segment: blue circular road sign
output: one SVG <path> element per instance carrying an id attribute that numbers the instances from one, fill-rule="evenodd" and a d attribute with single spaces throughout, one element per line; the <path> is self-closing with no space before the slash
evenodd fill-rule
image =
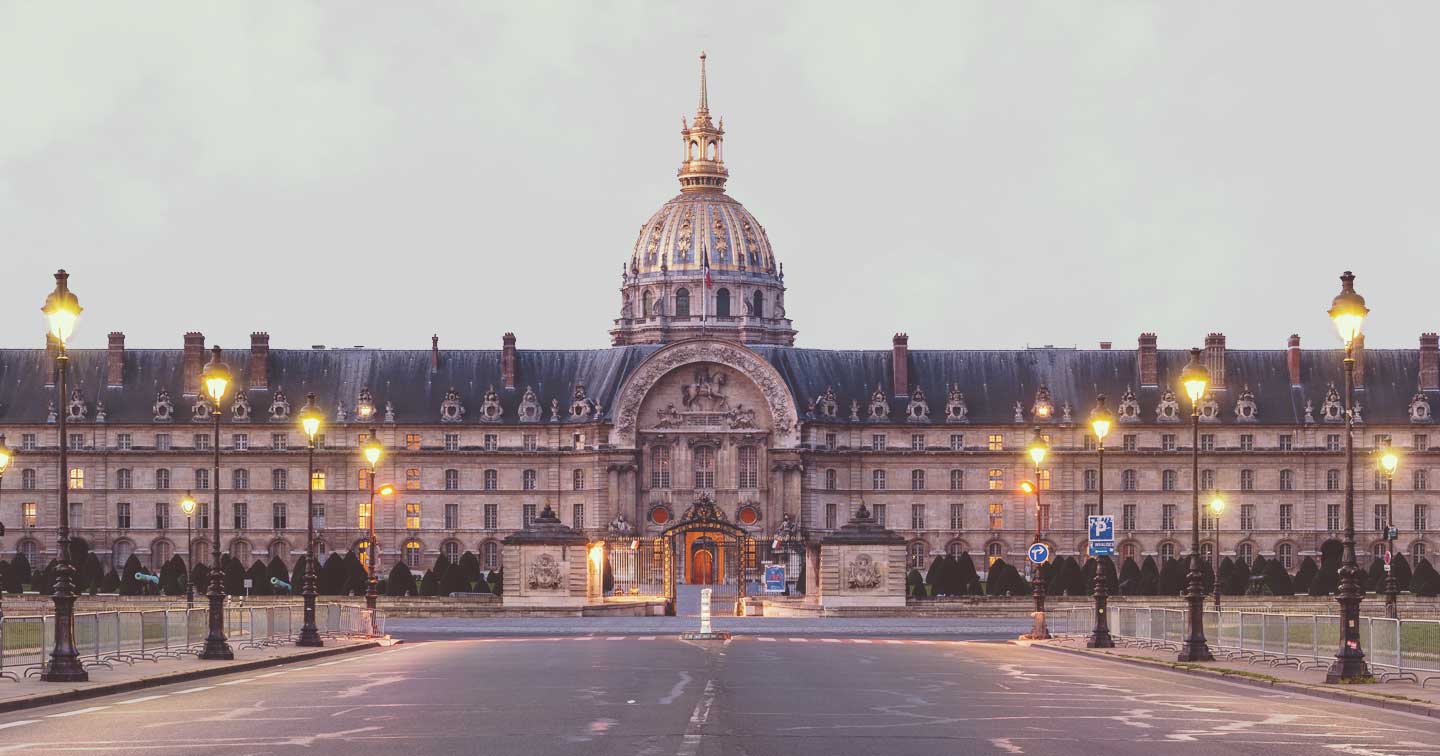
<path id="1" fill-rule="evenodd" d="M 1050 557 L 1050 549 L 1047 544 L 1040 542 L 1036 542 L 1029 547 L 1028 554 L 1029 560 L 1033 563 L 1038 564 L 1042 564 L 1048 561 Z"/>

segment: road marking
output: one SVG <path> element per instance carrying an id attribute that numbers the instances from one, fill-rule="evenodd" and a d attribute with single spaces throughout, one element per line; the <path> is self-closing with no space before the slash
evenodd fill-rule
<path id="1" fill-rule="evenodd" d="M 214 688 L 216 686 L 203 686 L 189 689 L 175 692 L 176 695 L 199 692 L 209 690 Z"/>
<path id="2" fill-rule="evenodd" d="M 19 726 L 31 724 L 39 722 L 39 720 L 20 720 L 7 723 L 0 724 L 0 729 L 7 729 Z"/>
<path id="3" fill-rule="evenodd" d="M 757 637 L 757 641 L 770 642 L 774 642 L 777 640 L 772 637 Z"/>
<path id="4" fill-rule="evenodd" d="M 260 679 L 273 677 L 286 674 L 291 670 L 284 670 L 265 674 L 257 676 L 255 679 Z"/>
<path id="5" fill-rule="evenodd" d="M 887 644 L 896 644 L 896 645 L 905 643 L 901 640 L 886 639 L 888 640 L 883 641 Z"/>
<path id="6" fill-rule="evenodd" d="M 869 644 L 873 642 L 867 639 L 851 639 L 850 643 L 865 644 Z"/>
<path id="7" fill-rule="evenodd" d="M 115 705 L 130 705 L 150 701 L 167 697 L 169 694 L 156 694 L 158 695 L 153 695 L 141 697 L 119 702 Z"/>
<path id="8" fill-rule="evenodd" d="M 217 686 L 226 686 L 239 684 L 252 681 L 257 678 L 242 678 L 244 679 L 235 680 L 224 682 L 217 683 Z"/>
<path id="9" fill-rule="evenodd" d="M 808 638 L 799 638 L 793 637 L 788 639 L 790 642 L 794 642 L 803 643 L 808 642 Z"/>
<path id="10" fill-rule="evenodd" d="M 91 707 L 50 715 L 46 718 L 61 718 L 100 711 L 111 707 L 107 706 L 101 706 Z"/>
<path id="11" fill-rule="evenodd" d="M 649 636 L 640 636 L 637 640 L 647 641 L 651 641 L 656 640 L 657 636 L 651 635 Z"/>
<path id="12" fill-rule="evenodd" d="M 713 680 L 709 680 L 706 684 L 703 695 L 693 711 L 680 747 L 677 751 L 677 756 L 695 756 L 698 752 L 702 737 L 702 730 L 707 721 L 715 696 L 715 684 Z"/>
<path id="13" fill-rule="evenodd" d="M 821 642 L 828 643 L 841 643 L 842 641 L 840 639 L 826 638 L 821 640 Z"/>
<path id="14" fill-rule="evenodd" d="M 606 638 L 607 641 L 611 641 L 624 640 L 624 636 L 612 636 Z"/>

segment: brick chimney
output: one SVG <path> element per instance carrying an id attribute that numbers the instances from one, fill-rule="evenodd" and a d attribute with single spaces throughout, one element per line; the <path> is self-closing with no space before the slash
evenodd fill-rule
<path id="1" fill-rule="evenodd" d="M 109 333 L 108 338 L 106 383 L 107 387 L 114 388 L 123 387 L 125 336 L 123 332 L 115 331 Z"/>
<path id="2" fill-rule="evenodd" d="M 438 371 L 439 365 L 438 334 L 434 334 L 432 337 L 431 360 L 431 371 L 434 372 Z"/>
<path id="3" fill-rule="evenodd" d="M 892 340 L 892 374 L 893 396 L 898 397 L 905 397 L 909 395 L 908 372 L 908 335 L 904 333 L 896 333 Z"/>
<path id="4" fill-rule="evenodd" d="M 1210 374 L 1210 386 L 1212 390 L 1225 391 L 1225 356 L 1226 340 L 1223 333 L 1210 333 L 1206 335 L 1203 356 L 1203 362 Z"/>
<path id="5" fill-rule="evenodd" d="M 1354 340 L 1352 354 L 1355 362 L 1354 375 L 1354 386 L 1356 390 L 1363 390 L 1365 386 L 1365 341 L 1363 333 L 1356 336 Z"/>
<path id="6" fill-rule="evenodd" d="M 268 390 L 268 370 L 269 336 L 267 332 L 252 332 L 251 337 L 249 372 L 249 390 Z"/>
<path id="7" fill-rule="evenodd" d="M 1419 365 L 1419 388 L 1423 391 L 1435 391 L 1440 390 L 1440 336 L 1435 333 L 1425 333 L 1420 336 Z"/>
<path id="8" fill-rule="evenodd" d="M 1103 351 L 1110 351 L 1112 348 L 1112 341 L 1100 341 L 1099 344 L 1099 349 Z"/>
<path id="9" fill-rule="evenodd" d="M 1158 359 L 1157 338 L 1155 333 L 1141 333 L 1138 340 L 1138 383 L 1142 388 L 1159 386 L 1158 373 Z"/>
<path id="10" fill-rule="evenodd" d="M 516 374 L 517 370 L 516 359 L 516 338 L 513 332 L 506 332 L 503 336 L 503 345 L 501 366 L 504 389 L 514 389 L 516 385 Z"/>
<path id="11" fill-rule="evenodd" d="M 1292 334 L 1288 339 L 1287 360 L 1290 383 L 1292 387 L 1302 386 L 1301 369 L 1301 340 L 1298 334 Z"/>
<path id="12" fill-rule="evenodd" d="M 186 396 L 197 396 L 200 388 L 200 376 L 205 359 L 205 338 L 201 332 L 187 332 L 184 336 L 184 347 L 182 364 L 184 381 L 183 392 Z"/>

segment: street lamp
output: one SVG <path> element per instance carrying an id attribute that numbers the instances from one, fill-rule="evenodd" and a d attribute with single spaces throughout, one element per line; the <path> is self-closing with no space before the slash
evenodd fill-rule
<path id="1" fill-rule="evenodd" d="M 1093 630 L 1087 642 L 1088 648 L 1113 648 L 1114 644 L 1108 624 L 1108 584 L 1100 561 L 1102 557 L 1096 556 L 1096 567 L 1093 588 L 1095 607 L 1095 618 Z M 1106 408 L 1106 397 L 1102 394 L 1097 397 L 1096 405 L 1089 417 L 1091 429 L 1097 442 L 1098 464 L 1098 495 L 1097 514 L 1104 515 L 1104 441 L 1115 421 L 1114 415 Z"/>
<path id="2" fill-rule="evenodd" d="M 1226 502 L 1217 495 L 1209 503 L 1209 509 L 1212 515 L 1215 534 L 1214 543 L 1214 581 L 1213 586 L 1215 611 L 1219 612 L 1221 608 L 1220 564 L 1221 560 L 1220 549 L 1220 535 L 1221 517 L 1226 507 Z"/>
<path id="3" fill-rule="evenodd" d="M 57 406 L 63 408 L 57 414 L 59 505 L 58 554 L 53 593 L 55 612 L 54 644 L 49 665 L 42 671 L 41 680 L 53 682 L 83 682 L 89 679 L 74 643 L 74 606 L 76 599 L 74 588 L 74 566 L 70 563 L 68 445 L 66 426 L 66 383 L 69 363 L 67 344 L 82 311 L 77 298 L 68 288 L 68 273 L 62 269 L 55 273 L 56 288 L 47 298 L 41 310 L 47 319 L 49 334 L 56 348 L 57 378 L 56 382 Z"/>
<path id="4" fill-rule="evenodd" d="M 375 539 L 375 514 L 374 507 L 376 494 L 389 495 L 394 491 L 393 487 L 387 485 L 377 489 L 376 482 L 377 465 L 384 453 L 384 447 L 378 438 L 376 430 L 372 428 L 367 439 L 361 446 L 362 455 L 370 466 L 370 486 L 369 507 L 367 513 L 368 541 L 367 577 L 366 604 L 368 609 L 372 611 L 376 609 L 378 595 L 377 586 L 378 551 Z"/>
<path id="5" fill-rule="evenodd" d="M 232 381 L 232 375 L 227 365 L 221 361 L 222 349 L 217 345 L 212 348 L 212 357 L 202 370 L 201 381 L 205 394 L 210 398 L 213 429 L 212 522 L 213 527 L 212 568 L 207 596 L 209 605 L 209 627 L 203 650 L 198 658 L 210 660 L 231 660 L 235 656 L 227 641 L 224 625 L 224 608 L 225 596 L 220 527 L 221 513 L 220 489 L 221 483 L 220 456 L 220 405 Z"/>
<path id="6" fill-rule="evenodd" d="M 1200 349 L 1192 348 L 1190 361 L 1181 372 L 1181 382 L 1192 403 L 1192 539 L 1190 564 L 1185 595 L 1188 604 L 1189 618 L 1188 636 L 1178 658 L 1181 662 L 1213 661 L 1203 630 L 1203 609 L 1204 589 L 1201 568 L 1199 529 L 1200 512 L 1199 491 L 1199 401 L 1203 398 L 1210 379 L 1208 371 L 1200 360 Z"/>
<path id="7" fill-rule="evenodd" d="M 197 504 L 190 492 L 188 491 L 180 503 L 180 507 L 186 518 L 187 528 L 187 557 L 186 594 L 187 608 L 193 608 L 194 596 L 193 576 L 195 567 L 193 563 L 192 518 L 193 514 L 197 508 Z"/>
<path id="8" fill-rule="evenodd" d="M 314 524 L 314 484 L 316 439 L 322 425 L 323 414 L 316 404 L 316 394 L 308 393 L 306 406 L 299 413 L 298 420 L 308 440 L 307 489 L 307 518 L 306 561 L 302 587 L 303 605 L 303 626 L 296 646 L 309 647 L 323 647 L 316 622 L 316 598 L 317 594 L 314 545 L 315 541 Z"/>
<path id="9" fill-rule="evenodd" d="M 1034 483 L 1027 481 L 1022 482 L 1021 489 L 1025 494 L 1033 493 L 1035 497 L 1036 509 L 1034 542 L 1039 543 L 1043 537 L 1043 518 L 1044 512 L 1041 502 L 1041 473 L 1040 466 L 1048 454 L 1049 445 L 1037 425 L 1031 440 L 1026 447 L 1026 453 L 1033 462 L 1036 474 Z M 1033 587 L 1036 614 L 1035 623 L 1030 636 L 1033 640 L 1045 640 L 1050 638 L 1045 619 L 1045 591 L 1046 587 L 1041 564 L 1036 564 Z"/>
<path id="10" fill-rule="evenodd" d="M 6 446 L 4 434 L 0 434 L 0 492 L 3 492 L 3 477 L 13 459 L 13 452 Z M 0 618 L 3 618 L 3 606 L 0 606 Z M 3 586 L 0 586 L 0 596 L 3 596 Z"/>
<path id="11" fill-rule="evenodd" d="M 1354 450 L 1352 405 L 1355 362 L 1353 352 L 1355 341 L 1361 336 L 1363 320 L 1369 311 L 1362 296 L 1354 291 L 1354 274 L 1346 270 L 1341 277 L 1342 290 L 1333 300 L 1328 312 L 1345 346 L 1344 369 L 1344 406 L 1346 450 L 1345 532 L 1337 595 L 1341 616 L 1341 637 L 1335 660 L 1327 671 L 1326 683 L 1373 680 L 1362 647 L 1359 627 L 1360 607 L 1363 597 L 1358 581 L 1359 571 L 1355 551 L 1354 494 Z"/>
<path id="12" fill-rule="evenodd" d="M 1399 464 L 1399 456 L 1392 447 L 1386 447 L 1378 458 L 1380 468 L 1387 480 L 1387 517 L 1385 538 L 1387 546 L 1387 561 L 1385 565 L 1386 574 L 1383 589 L 1385 597 L 1385 610 L 1387 618 L 1398 619 L 1398 583 L 1394 574 L 1393 563 L 1393 550 L 1394 540 L 1392 536 L 1395 520 L 1393 506 L 1393 486 L 1394 476 Z"/>

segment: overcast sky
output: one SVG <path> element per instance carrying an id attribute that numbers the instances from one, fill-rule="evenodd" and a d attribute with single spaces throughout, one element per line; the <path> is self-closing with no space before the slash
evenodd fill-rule
<path id="1" fill-rule="evenodd" d="M 56 267 L 67 267 L 86 311 L 75 344 L 102 347 L 108 330 L 125 330 L 130 346 L 179 348 L 186 329 L 241 349 L 252 330 L 269 330 L 274 346 L 345 345 L 426 348 L 434 331 L 444 347 L 498 348 L 503 331 L 516 331 L 521 348 L 602 347 L 619 306 L 618 279 L 641 224 L 677 190 L 680 118 L 695 111 L 698 51 L 709 51 L 711 111 L 725 117 L 730 191 L 765 224 L 790 286 L 786 304 L 804 347 L 887 348 L 892 332 L 908 331 L 912 348 L 1011 348 L 1045 344 L 1133 348 L 1138 332 L 1157 330 L 1162 348 L 1197 345 L 1208 331 L 1226 332 L 1230 346 L 1280 348 L 1294 331 L 1312 348 L 1338 345 L 1324 313 L 1346 267 L 1372 306 L 1368 345 L 1414 347 L 1420 331 L 1440 329 L 1435 299 L 1440 241 L 1437 75 L 1440 3 L 767 3 L 355 3 L 285 2 L 0 3 L 0 139 L 1 347 L 43 345 L 40 307 Z"/>

